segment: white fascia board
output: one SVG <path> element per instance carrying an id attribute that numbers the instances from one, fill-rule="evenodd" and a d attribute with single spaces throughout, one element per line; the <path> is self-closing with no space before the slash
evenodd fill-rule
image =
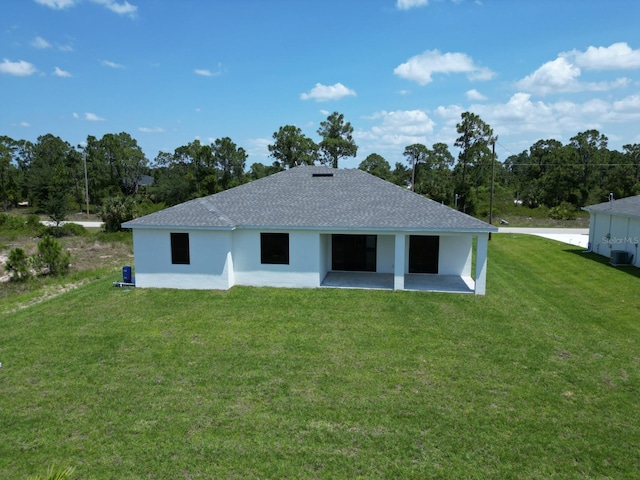
<path id="1" fill-rule="evenodd" d="M 272 225 L 242 225 L 235 228 L 239 229 L 279 231 L 312 231 L 335 232 L 383 232 L 387 233 L 404 232 L 413 233 L 411 232 L 428 233 L 467 233 L 471 234 L 484 233 L 498 233 L 498 227 L 493 226 L 481 229 L 447 228 L 425 228 L 383 227 L 376 228 L 368 227 L 349 227 L 327 226 L 294 226 Z"/>
<path id="2" fill-rule="evenodd" d="M 224 226 L 226 227 L 202 226 L 178 225 L 136 225 L 128 227 L 124 223 L 121 228 L 128 228 L 133 230 L 138 229 L 162 230 L 183 231 L 203 230 L 216 231 L 231 231 L 236 229 L 237 227 L 233 226 L 233 227 Z"/>

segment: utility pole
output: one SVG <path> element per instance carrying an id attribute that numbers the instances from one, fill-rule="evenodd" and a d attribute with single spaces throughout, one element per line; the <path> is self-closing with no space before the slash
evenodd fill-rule
<path id="1" fill-rule="evenodd" d="M 492 224 L 493 216 L 493 207 L 494 191 L 495 169 L 495 144 L 496 140 L 495 137 L 492 141 L 492 146 L 491 169 L 491 188 L 490 195 L 489 218 L 489 224 L 493 225 Z M 491 233 L 489 233 L 489 239 L 491 239 Z"/>
<path id="2" fill-rule="evenodd" d="M 87 214 L 87 218 L 89 218 L 89 199 L 88 182 L 88 178 L 86 160 L 86 150 L 83 149 L 83 159 L 84 171 L 85 187 L 86 209 Z"/>
<path id="3" fill-rule="evenodd" d="M 412 174 L 411 187 L 411 191 L 414 192 L 415 191 L 414 186 L 415 188 L 415 175 L 416 163 L 415 154 L 412 159 Z"/>

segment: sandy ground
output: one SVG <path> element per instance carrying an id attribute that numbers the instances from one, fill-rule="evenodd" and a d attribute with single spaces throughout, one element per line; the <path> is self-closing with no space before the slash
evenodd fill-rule
<path id="1" fill-rule="evenodd" d="M 8 254 L 6 253 L 0 252 L 0 266 L 2 267 L 0 270 L 0 282 L 4 282 L 9 281 L 10 277 L 10 275 L 4 270 L 4 266 L 6 262 L 8 259 Z"/>

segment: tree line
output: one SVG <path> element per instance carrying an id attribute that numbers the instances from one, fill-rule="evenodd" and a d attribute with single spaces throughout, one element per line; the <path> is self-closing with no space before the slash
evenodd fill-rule
<path id="1" fill-rule="evenodd" d="M 273 134 L 273 141 L 268 147 L 273 164 L 252 163 L 247 169 L 248 153 L 227 137 L 218 138 L 209 145 L 195 140 L 170 152 L 160 152 L 152 162 L 147 159 L 135 140 L 128 133 L 106 134 L 100 139 L 90 135 L 82 146 L 74 146 L 52 134 L 41 135 L 35 143 L 0 136 L 0 203 L 4 211 L 25 201 L 57 221 L 63 220 L 69 212 L 84 210 L 84 205 L 90 203 L 93 211 L 113 220 L 113 225 L 134 214 L 136 205 L 156 209 L 219 192 L 300 164 L 323 164 L 338 168 L 341 159 L 356 156 L 358 148 L 353 138 L 353 128 L 339 112 L 332 112 L 316 131 L 321 139 L 318 144 L 293 125 L 282 126 Z M 624 145 L 622 152 L 608 149 L 606 136 L 595 130 L 580 132 L 565 145 L 554 139 L 540 140 L 520 154 L 513 154 L 500 163 L 494 153 L 497 140 L 492 128 L 476 114 L 464 111 L 457 126 L 458 137 L 453 145 L 459 152 L 456 160 L 445 143 L 436 143 L 430 146 L 416 143 L 405 147 L 402 161 L 396 161 L 393 170 L 388 160 L 376 153 L 369 154 L 359 165 L 360 169 L 470 214 L 478 214 L 478 198 L 491 184 L 527 207 L 570 205 L 574 208 L 603 201 L 610 192 L 617 198 L 640 193 L 640 144 Z"/>

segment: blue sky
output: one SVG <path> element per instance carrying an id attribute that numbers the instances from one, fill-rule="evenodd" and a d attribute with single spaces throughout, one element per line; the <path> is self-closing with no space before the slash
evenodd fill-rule
<path id="1" fill-rule="evenodd" d="M 248 166 L 255 162 L 270 164 L 267 147 L 279 126 L 295 125 L 316 142 L 318 125 L 334 110 L 344 114 L 353 127 L 359 156 L 341 161 L 340 167 L 355 167 L 370 153 L 382 154 L 392 165 L 402 161 L 405 145 L 444 142 L 452 149 L 461 112 L 472 111 L 492 126 L 498 138 L 497 154 L 500 160 L 530 147 L 536 140 L 554 138 L 566 143 L 578 132 L 594 128 L 608 136 L 610 149 L 640 140 L 640 2 L 633 0 L 116 0 L 3 0 L 0 7 L 0 135 L 36 141 L 37 137 L 51 132 L 76 146 L 91 136 L 126 131 L 136 139 L 151 162 L 160 150 L 170 151 L 195 139 L 208 143 L 226 135 L 249 153 Z"/>

